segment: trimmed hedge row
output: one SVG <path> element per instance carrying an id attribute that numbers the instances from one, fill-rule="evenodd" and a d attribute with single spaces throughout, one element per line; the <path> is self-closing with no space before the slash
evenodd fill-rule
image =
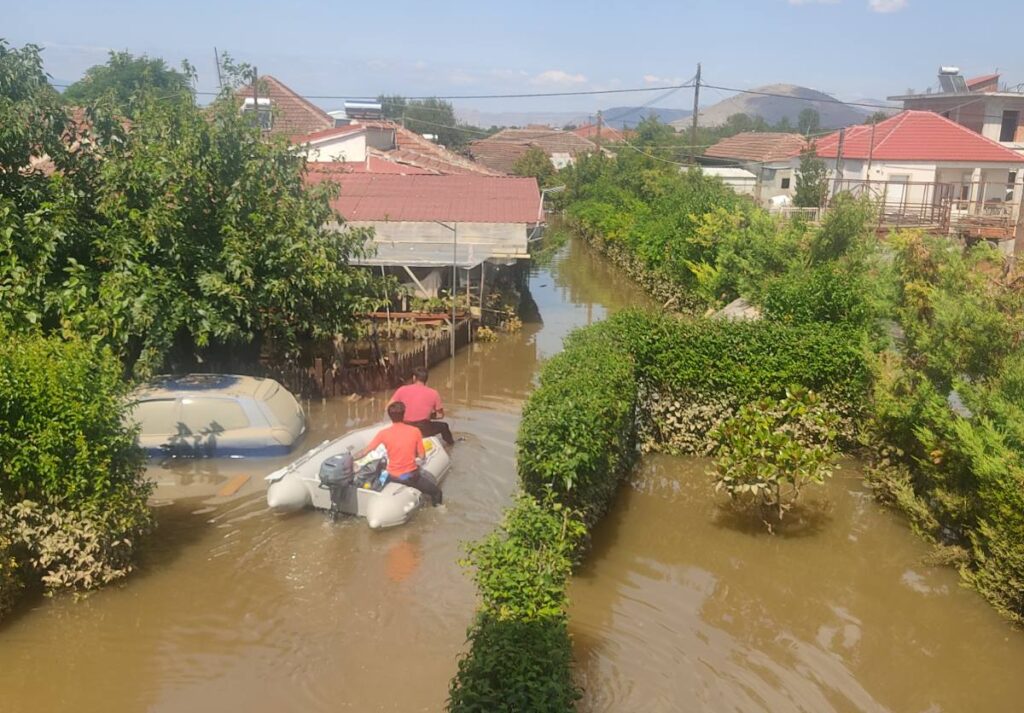
<path id="1" fill-rule="evenodd" d="M 713 393 L 732 403 L 745 403 L 764 396 L 783 395 L 788 386 L 799 385 L 852 399 L 863 397 L 867 371 L 859 352 L 860 332 L 826 325 L 759 324 L 680 319 L 631 311 L 571 334 L 562 353 L 550 360 L 542 370 L 538 386 L 525 405 L 517 443 L 518 466 L 523 493 L 497 532 L 470 547 L 466 563 L 472 567 L 482 603 L 468 637 L 470 646 L 451 685 L 449 711 L 571 711 L 578 694 L 571 673 L 572 650 L 567 628 L 565 590 L 574 563 L 585 549 L 591 529 L 607 511 L 636 458 L 638 427 L 645 421 L 651 389 Z"/>
<path id="2" fill-rule="evenodd" d="M 466 564 L 472 566 L 481 601 L 477 617 L 468 634 L 471 649 L 459 662 L 458 673 L 451 683 L 449 710 L 467 713 L 504 711 L 571 712 L 580 694 L 571 674 L 572 648 L 568 632 L 566 587 L 573 567 L 588 539 L 588 531 L 609 508 L 621 478 L 629 472 L 635 455 L 636 380 L 631 357 L 611 326 L 603 323 L 574 333 L 567 341 L 564 351 L 544 365 L 538 386 L 525 405 L 518 438 L 518 464 L 523 494 L 506 514 L 503 526 L 482 541 L 471 546 Z"/>

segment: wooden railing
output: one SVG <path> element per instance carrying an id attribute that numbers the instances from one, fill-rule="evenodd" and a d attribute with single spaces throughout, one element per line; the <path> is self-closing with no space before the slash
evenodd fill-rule
<path id="1" fill-rule="evenodd" d="M 394 352 L 383 355 L 376 361 L 351 365 L 336 363 L 329 359 L 317 358 L 309 365 L 289 364 L 265 368 L 264 375 L 274 378 L 295 394 L 304 398 L 330 398 L 353 394 L 364 394 L 395 387 L 408 380 L 414 367 L 421 366 L 429 368 L 450 356 L 450 334 L 444 330 L 422 340 L 421 346 L 400 353 Z M 463 347 L 472 341 L 473 323 L 471 319 L 464 319 L 455 325 L 456 349 Z"/>

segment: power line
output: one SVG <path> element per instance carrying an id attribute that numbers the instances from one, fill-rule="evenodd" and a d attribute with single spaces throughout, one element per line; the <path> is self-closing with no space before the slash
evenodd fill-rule
<path id="1" fill-rule="evenodd" d="M 689 87 L 693 84 L 674 85 L 653 87 L 642 87 L 596 90 L 590 90 L 501 94 L 455 95 L 437 95 L 411 96 L 397 95 L 409 100 L 423 101 L 432 99 L 445 100 L 470 100 L 536 98 L 605 95 L 675 90 Z M 361 98 L 357 95 L 316 95 L 297 92 L 295 93 L 307 99 L 315 99 L 356 100 Z M 195 95 L 206 96 L 219 96 L 221 92 L 209 90 L 195 90 Z M 54 83 L 53 87 L 66 88 L 71 85 Z M 390 96 L 385 94 L 380 96 Z"/>

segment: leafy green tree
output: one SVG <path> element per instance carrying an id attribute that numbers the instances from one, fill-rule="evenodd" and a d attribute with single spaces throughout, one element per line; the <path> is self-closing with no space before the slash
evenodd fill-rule
<path id="1" fill-rule="evenodd" d="M 737 507 L 757 511 L 770 532 L 780 523 L 799 497 L 804 487 L 810 484 L 822 485 L 834 470 L 837 453 L 834 443 L 837 418 L 821 405 L 821 400 L 814 392 L 794 388 L 780 401 L 765 399 L 741 407 L 738 413 L 715 429 L 711 435 L 717 441 L 715 467 L 712 473 L 716 490 L 726 492 Z"/>
<path id="2" fill-rule="evenodd" d="M 814 146 L 812 145 L 801 154 L 800 163 L 796 172 L 795 185 L 794 204 L 799 207 L 822 207 L 826 200 L 828 189 L 828 170 L 824 161 L 817 157 Z"/>
<path id="3" fill-rule="evenodd" d="M 66 102 L 72 105 L 93 105 L 101 101 L 109 101 L 117 112 L 129 117 L 135 116 L 134 106 L 141 94 L 155 92 L 163 96 L 191 95 L 194 70 L 185 62 L 181 71 L 170 68 L 163 59 L 149 57 L 145 55 L 135 56 L 128 52 L 111 52 L 106 64 L 93 66 L 86 71 L 84 77 L 67 88 L 63 95 Z"/>
<path id="4" fill-rule="evenodd" d="M 802 135 L 806 136 L 818 131 L 821 127 L 821 121 L 819 112 L 809 107 L 802 110 L 798 116 L 798 130 Z"/>
<path id="5" fill-rule="evenodd" d="M 879 123 L 889 118 L 892 114 L 884 110 L 878 110 L 873 113 L 863 122 L 868 125 Z"/>
<path id="6" fill-rule="evenodd" d="M 403 124 L 406 128 L 418 134 L 432 134 L 437 136 L 437 142 L 451 149 L 461 149 L 471 141 L 493 133 L 459 121 L 456 117 L 453 105 L 447 101 L 435 98 L 420 100 L 408 99 L 399 95 L 382 95 L 377 98 L 382 105 L 384 116 Z"/>
<path id="7" fill-rule="evenodd" d="M 518 176 L 530 176 L 535 177 L 541 187 L 549 186 L 556 173 L 555 169 L 548 156 L 540 147 L 532 146 L 517 159 L 513 167 L 513 173 Z"/>
<path id="8" fill-rule="evenodd" d="M 135 119 L 129 126 L 90 106 L 84 122 L 69 123 L 44 77 L 36 47 L 13 50 L 0 44 L 0 217 L 0 322 L 17 331 L 37 326 L 47 331 L 83 337 L 110 346 L 128 370 L 142 376 L 166 368 L 191 369 L 198 361 L 255 359 L 262 347 L 279 356 L 295 355 L 311 341 L 354 332 L 357 314 L 376 305 L 380 293 L 370 272 L 348 265 L 367 243 L 366 231 L 344 229 L 341 217 L 330 206 L 335 184 L 306 187 L 304 160 L 282 141 L 264 141 L 258 128 L 240 113 L 229 90 L 208 109 L 199 109 L 188 94 L 161 96 L 144 93 L 133 99 Z M 45 151 L 47 164 L 32 164 Z"/>
<path id="9" fill-rule="evenodd" d="M 42 67 L 39 48 L 32 44 L 17 50 L 0 39 L 0 305 L 0 324 L 20 329 L 41 325 L 47 296 L 61 278 L 54 265 L 64 266 L 68 257 L 66 247 L 78 230 L 75 206 L 79 163 L 62 137 L 73 128 L 61 105 L 60 96 L 50 85 Z"/>

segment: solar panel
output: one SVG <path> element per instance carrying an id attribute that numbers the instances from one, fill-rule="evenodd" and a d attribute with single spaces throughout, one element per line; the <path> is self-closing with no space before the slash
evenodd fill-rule
<path id="1" fill-rule="evenodd" d="M 938 77 L 942 93 L 965 94 L 969 92 L 965 79 L 959 72 L 953 73 L 945 71 L 941 71 Z"/>

